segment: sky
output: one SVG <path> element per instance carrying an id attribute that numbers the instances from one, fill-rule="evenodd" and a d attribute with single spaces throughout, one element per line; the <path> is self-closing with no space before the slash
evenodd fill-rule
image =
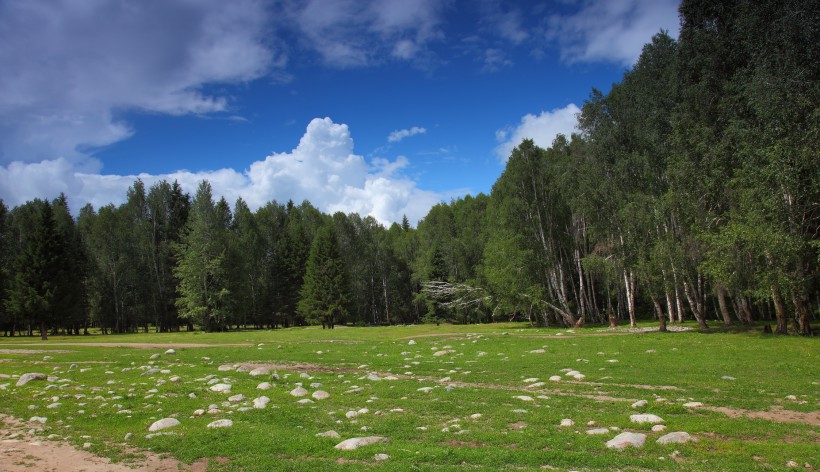
<path id="1" fill-rule="evenodd" d="M 191 194 L 203 178 L 231 203 L 241 196 L 253 210 L 270 201 L 308 200 L 322 211 L 367 214 L 388 225 L 406 216 L 415 224 L 433 205 L 469 194 L 490 193 L 512 149 L 526 137 L 547 148 L 557 133 L 572 134 L 578 112 L 594 87 L 606 92 L 637 59 L 644 44 L 663 28 L 675 38 L 679 32 L 678 0 L 562 0 L 548 1 L 438 0 L 126 0 L 2 0 L 0 9 L 0 196 L 9 208 L 35 198 L 53 198 L 65 192 L 74 213 L 90 202 L 95 208 L 124 202 L 127 189 L 138 177 L 149 187 L 159 180 L 177 181 Z"/>

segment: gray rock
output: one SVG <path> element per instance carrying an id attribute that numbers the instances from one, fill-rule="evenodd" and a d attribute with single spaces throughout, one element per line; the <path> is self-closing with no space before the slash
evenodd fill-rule
<path id="1" fill-rule="evenodd" d="M 385 454 L 381 453 L 383 454 L 378 454 L 374 455 L 374 460 L 377 461 L 385 461 L 389 459 L 390 457 L 389 455 Z"/>
<path id="2" fill-rule="evenodd" d="M 631 407 L 634 408 L 639 408 L 647 405 L 649 401 L 645 400 L 640 400 L 631 404 Z"/>
<path id="3" fill-rule="evenodd" d="M 269 374 L 271 369 L 268 367 L 259 367 L 254 369 L 249 372 L 249 375 L 254 376 L 260 376 L 267 375 Z"/>
<path id="4" fill-rule="evenodd" d="M 521 396 L 514 396 L 513 398 L 523 401 L 531 402 L 535 400 L 532 397 L 524 395 L 519 395 Z"/>
<path id="5" fill-rule="evenodd" d="M 646 438 L 646 434 L 625 432 L 618 435 L 606 443 L 607 448 L 624 449 L 627 447 L 641 447 L 644 445 Z"/>
<path id="6" fill-rule="evenodd" d="M 35 380 L 48 380 L 48 375 L 41 373 L 26 373 L 21 376 L 16 384 L 17 387 L 23 386 L 30 381 Z"/>
<path id="7" fill-rule="evenodd" d="M 330 430 L 325 432 L 319 433 L 316 434 L 316 437 L 327 437 L 331 438 L 338 439 L 341 437 L 338 432 L 337 432 L 333 430 Z"/>
<path id="8" fill-rule="evenodd" d="M 130 432 L 125 435 L 124 440 L 126 441 L 130 440 L 133 435 L 133 433 L 130 433 Z"/>
<path id="9" fill-rule="evenodd" d="M 289 392 L 291 396 L 298 397 L 302 397 L 308 395 L 308 391 L 302 387 L 301 386 L 296 388 Z"/>
<path id="10" fill-rule="evenodd" d="M 645 423 L 653 424 L 662 423 L 665 421 L 662 418 L 653 414 L 638 414 L 629 416 L 632 423 L 644 424 Z"/>
<path id="11" fill-rule="evenodd" d="M 416 341 L 411 339 L 408 343 L 408 345 L 415 345 L 417 344 Z"/>
<path id="12" fill-rule="evenodd" d="M 218 367 L 218 371 L 223 372 L 227 371 L 231 371 L 236 370 L 237 365 L 221 365 Z"/>
<path id="13" fill-rule="evenodd" d="M 173 349 L 169 349 L 165 351 L 166 356 L 167 355 L 172 355 L 176 353 L 177 352 Z"/>
<path id="14" fill-rule="evenodd" d="M 164 418 L 155 422 L 149 426 L 148 430 L 152 432 L 161 430 L 177 426 L 181 424 L 177 419 L 173 418 Z"/>
<path id="15" fill-rule="evenodd" d="M 42 424 L 46 422 L 48 418 L 44 417 L 34 416 L 29 419 L 29 422 L 38 422 Z"/>
<path id="16" fill-rule="evenodd" d="M 695 440 L 692 436 L 685 432 L 672 432 L 663 436 L 656 441 L 659 444 L 684 443 Z"/>
<path id="17" fill-rule="evenodd" d="M 261 382 L 256 388 L 260 390 L 268 390 L 272 388 L 272 385 L 268 382 Z"/>
<path id="18" fill-rule="evenodd" d="M 655 424 L 651 429 L 652 432 L 661 432 L 667 429 L 668 428 L 664 425 L 660 424 Z"/>
<path id="19" fill-rule="evenodd" d="M 237 394 L 228 398 L 228 401 L 231 402 L 240 402 L 244 400 L 245 398 L 246 397 L 242 394 Z"/>
<path id="20" fill-rule="evenodd" d="M 560 423 L 560 426 L 563 427 L 569 427 L 574 425 L 575 424 L 574 420 L 570 419 L 562 419 Z"/>
<path id="21" fill-rule="evenodd" d="M 688 403 L 684 403 L 683 406 L 689 408 L 699 408 L 704 406 L 705 405 L 701 402 L 686 402 Z"/>
<path id="22" fill-rule="evenodd" d="M 379 443 L 385 443 L 390 441 L 386 437 L 372 436 L 368 436 L 370 437 L 353 438 L 343 441 L 335 446 L 335 449 L 342 450 L 354 450 L 360 447 L 371 445 Z"/>
<path id="23" fill-rule="evenodd" d="M 590 429 L 586 431 L 586 434 L 591 435 L 599 435 L 606 434 L 610 433 L 608 428 L 593 428 L 595 429 Z"/>
<path id="24" fill-rule="evenodd" d="M 259 409 L 264 409 L 266 406 L 270 401 L 270 399 L 266 396 L 262 396 L 253 400 L 253 404 L 254 408 Z"/>
<path id="25" fill-rule="evenodd" d="M 206 426 L 209 428 L 223 428 L 232 427 L 233 425 L 233 421 L 228 419 L 221 419 L 210 423 Z"/>
<path id="26" fill-rule="evenodd" d="M 156 353 L 154 354 L 153 354 L 148 358 L 152 360 L 157 359 L 160 357 L 160 354 Z"/>
<path id="27" fill-rule="evenodd" d="M 214 392 L 223 393 L 227 393 L 231 391 L 231 386 L 230 384 L 218 383 L 219 384 L 212 385 L 209 389 Z"/>
<path id="28" fill-rule="evenodd" d="M 330 394 L 328 392 L 321 390 L 317 390 L 311 395 L 313 399 L 320 400 L 324 400 L 328 398 L 329 398 Z"/>

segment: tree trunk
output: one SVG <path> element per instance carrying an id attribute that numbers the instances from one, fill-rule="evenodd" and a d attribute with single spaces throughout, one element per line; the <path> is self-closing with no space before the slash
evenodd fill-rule
<path id="1" fill-rule="evenodd" d="M 697 294 L 694 289 L 688 282 L 684 281 L 684 289 L 685 295 L 687 299 L 698 324 L 701 329 L 705 329 L 708 328 L 703 317 L 702 311 L 702 307 L 697 300 Z"/>
<path id="2" fill-rule="evenodd" d="M 775 286 L 771 287 L 773 301 L 775 306 L 776 322 L 776 328 L 775 332 L 778 334 L 788 334 L 787 328 L 786 309 L 778 288 Z"/>
<path id="3" fill-rule="evenodd" d="M 636 327 L 635 310 L 635 299 L 634 274 L 632 273 L 627 274 L 627 272 L 624 268 L 623 274 L 626 290 L 627 304 L 629 313 L 630 321 L 630 325 L 633 329 Z"/>
<path id="4" fill-rule="evenodd" d="M 794 291 L 792 299 L 795 307 L 795 316 L 797 323 L 798 332 L 802 335 L 807 336 L 811 335 L 811 331 L 809 315 L 808 303 Z"/>
<path id="5" fill-rule="evenodd" d="M 41 339 L 41 340 L 45 341 L 48 340 L 48 332 L 45 321 L 41 321 L 40 327 Z"/>
<path id="6" fill-rule="evenodd" d="M 721 285 L 717 285 L 717 293 L 720 310 L 721 314 L 723 318 L 724 325 L 728 327 L 732 325 L 732 321 L 730 315 L 726 302 L 726 289 Z"/>
<path id="7" fill-rule="evenodd" d="M 659 332 L 667 332 L 666 319 L 661 306 L 658 300 L 657 300 L 654 295 L 651 298 L 653 303 L 656 315 L 659 321 Z"/>

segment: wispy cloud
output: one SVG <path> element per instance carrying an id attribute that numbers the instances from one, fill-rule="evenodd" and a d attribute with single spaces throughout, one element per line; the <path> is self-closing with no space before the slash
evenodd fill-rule
<path id="1" fill-rule="evenodd" d="M 416 135 L 420 134 L 424 134 L 427 132 L 426 128 L 414 126 L 414 127 L 406 129 L 396 130 L 390 133 L 387 140 L 392 143 L 399 142 L 406 138 Z"/>

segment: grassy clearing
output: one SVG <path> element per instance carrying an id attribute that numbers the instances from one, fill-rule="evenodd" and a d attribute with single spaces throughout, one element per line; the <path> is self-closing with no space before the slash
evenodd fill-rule
<path id="1" fill-rule="evenodd" d="M 44 347 L 37 339 L 0 339 L 0 386 L 0 412 L 27 421 L 33 416 L 48 417 L 46 424 L 32 423 L 38 435 L 80 444 L 92 442 L 91 451 L 123 461 L 132 457 L 134 449 L 168 453 L 188 464 L 204 457 L 230 459 L 211 463 L 208 470 L 464 470 L 538 470 L 551 467 L 561 470 L 779 470 L 789 461 L 820 468 L 817 417 L 820 383 L 816 368 L 820 355 L 817 339 L 768 337 L 753 333 L 692 333 L 605 335 L 594 327 L 574 332 L 552 329 L 535 329 L 519 324 L 490 325 L 319 329 L 313 328 L 216 334 L 200 333 L 149 334 L 71 338 L 52 337 Z M 699 439 L 694 443 L 659 445 L 650 425 L 630 424 L 630 414 L 651 413 L 662 416 L 669 431 L 686 431 Z M 618 431 L 598 436 L 585 434 L 593 426 L 647 433 L 647 445 L 618 452 L 604 446 Z M 235 371 L 218 371 L 222 364 L 276 364 L 278 380 Z M 175 347 L 176 354 L 164 354 L 165 348 L 101 347 L 88 344 L 101 342 L 178 344 L 196 342 L 210 347 Z M 343 439 L 372 435 L 388 437 L 391 441 L 344 452 L 333 448 Z M 299 382 L 310 392 L 320 389 L 330 393 L 330 398 L 301 405 L 289 393 Z M 145 439 L 150 423 L 173 415 L 183 424 L 167 431 L 173 434 Z M 56 377 L 16 387 L 16 376 L 37 371 Z M 207 383 L 213 379 L 233 385 L 230 394 L 211 392 Z M 233 428 L 209 429 L 206 425 L 222 417 L 234 420 Z M 265 409 L 252 409 L 252 399 L 264 395 L 272 400 Z M 221 412 L 194 417 L 193 411 L 215 405 Z M 586 376 L 578 381 L 565 376 L 561 369 L 575 369 Z M 340 439 L 315 437 L 328 429 L 338 431 Z M 263 380 L 275 385 L 270 391 L 256 390 Z M 686 408 L 684 402 L 701 401 L 705 408 Z M 231 404 L 226 398 L 241 393 L 246 399 Z M 731 408 L 737 418 L 712 409 L 718 407 Z M 636 399 L 650 402 L 637 410 L 630 406 Z M 387 461 L 375 461 L 374 454 L 389 454 Z M 569 427 L 558 426 L 567 417 L 576 423 Z M 769 412 L 771 417 L 755 418 L 755 412 Z M 559 383 L 547 380 L 554 374 L 563 377 Z M 368 409 L 352 419 L 346 413 Z M 30 352 L 34 350 L 62 350 L 71 352 Z M 383 380 L 367 379 L 371 372 Z M 146 376 L 150 367 L 161 371 Z"/>

